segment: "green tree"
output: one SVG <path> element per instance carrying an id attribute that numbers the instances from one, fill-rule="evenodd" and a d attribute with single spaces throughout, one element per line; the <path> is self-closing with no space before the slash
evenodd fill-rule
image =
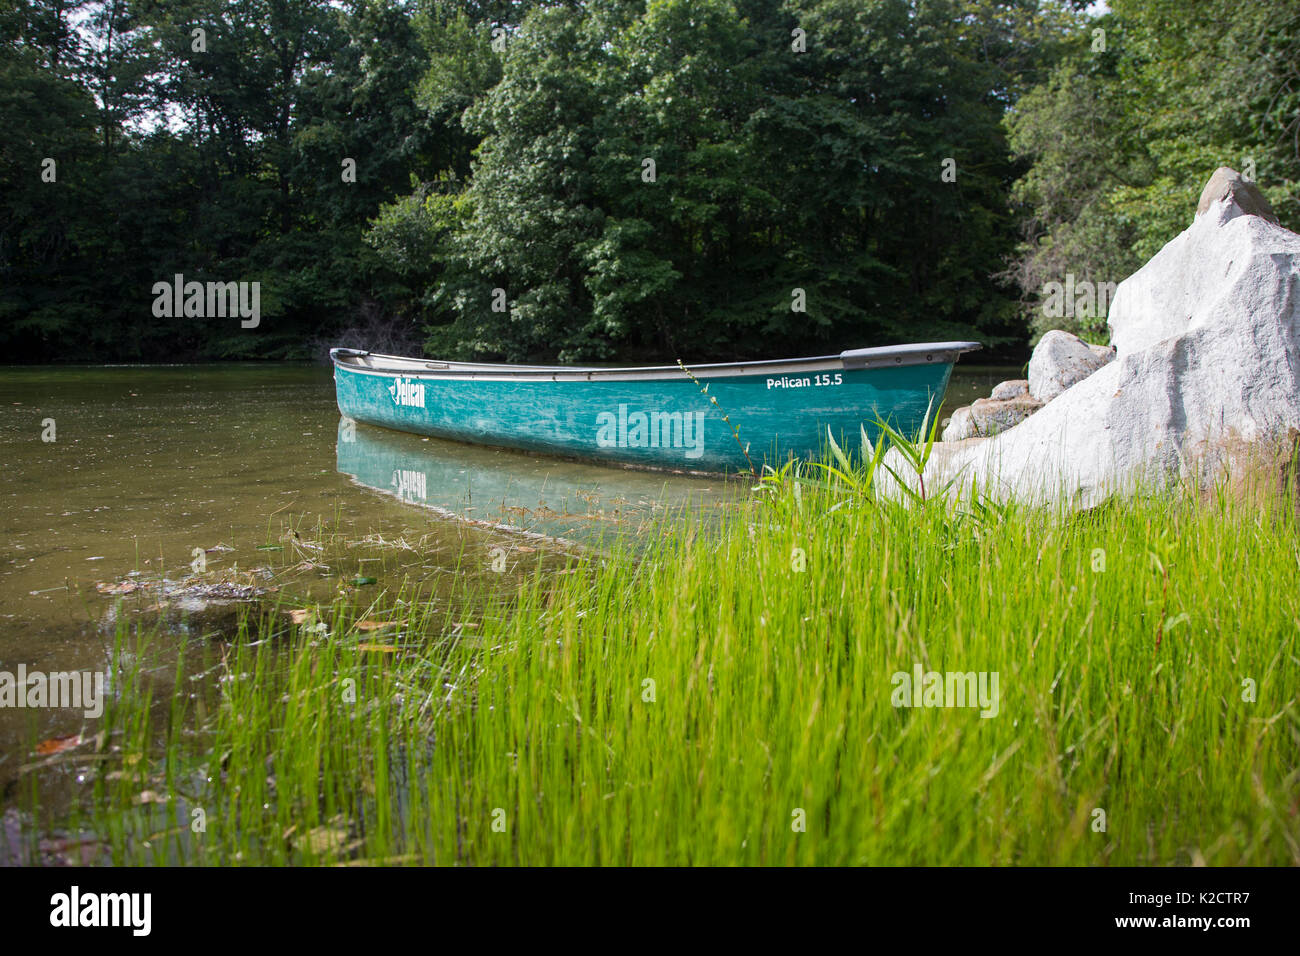
<path id="1" fill-rule="evenodd" d="M 428 108 L 463 109 L 465 129 L 481 137 L 467 181 L 423 182 L 417 194 L 384 210 L 370 239 L 406 269 L 416 249 L 432 250 L 434 292 L 426 298 L 432 349 L 462 356 L 490 355 L 513 359 L 762 355 L 778 350 L 973 334 L 994 342 L 1016 337 L 1013 298 L 991 274 L 1015 246 L 1004 197 L 1014 174 L 1001 117 L 1043 57 L 1034 51 L 1060 24 L 1037 14 L 1039 5 L 845 0 L 658 0 L 534 8 L 508 36 L 494 83 L 488 21 L 445 20 L 426 86 Z M 507 311 L 492 310 L 496 289 L 506 290 Z M 956 181 L 941 180 L 945 159 L 955 163 Z M 806 50 L 792 48 L 796 29 L 806 35 Z M 808 310 L 791 311 L 800 293 Z"/>
<path id="2" fill-rule="evenodd" d="M 1096 282 L 1120 282 L 1190 223 L 1200 191 L 1214 169 L 1223 164 L 1254 175 L 1286 226 L 1300 227 L 1300 74 L 1300 8 L 1285 0 L 1239 5 L 1219 0 L 1193 5 L 1163 0 L 1115 0 L 1108 16 L 1080 23 L 1050 76 L 1020 100 L 1006 121 L 1012 150 L 1028 167 L 1013 192 L 1024 224 L 1024 238 L 1009 272 L 1021 288 L 1027 315 L 1037 332 L 1062 326 L 1104 337 L 1104 314 L 1067 321 L 1040 313 L 1037 302 L 1047 281 L 1063 281 L 1067 273 Z"/>

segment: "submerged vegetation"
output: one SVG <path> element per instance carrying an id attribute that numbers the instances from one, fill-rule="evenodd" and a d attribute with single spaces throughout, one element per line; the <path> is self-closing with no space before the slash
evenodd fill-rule
<path id="1" fill-rule="evenodd" d="M 876 500 L 859 467 L 769 473 L 749 502 L 704 534 L 684 517 L 669 518 L 648 552 L 537 556 L 510 597 L 486 599 L 471 583 L 434 603 L 416 581 L 363 599 L 348 593 L 317 607 L 263 606 L 220 643 L 204 645 L 208 667 L 163 681 L 149 663 L 157 644 L 150 634 L 119 627 L 115 693 L 95 744 L 49 757 L 39 772 L 76 774 L 84 797 L 72 819 L 39 822 L 96 847 L 85 859 L 116 863 L 759 864 L 1300 864 L 1300 661 L 1296 640 L 1300 595 L 1275 583 L 1294 579 L 1298 559 L 1295 509 L 1275 498 L 1262 505 L 1225 494 L 1156 498 L 1082 514 L 948 505 L 938 496 L 905 507 Z"/>

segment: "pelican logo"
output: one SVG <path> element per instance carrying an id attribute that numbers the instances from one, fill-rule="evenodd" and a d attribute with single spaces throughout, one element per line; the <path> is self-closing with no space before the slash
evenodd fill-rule
<path id="1" fill-rule="evenodd" d="M 405 500 L 427 499 L 426 489 L 427 485 L 426 473 L 422 471 L 400 470 L 394 470 L 392 483 L 399 497 Z"/>
<path id="2" fill-rule="evenodd" d="M 389 386 L 388 390 L 393 398 L 395 405 L 425 408 L 425 385 L 411 380 L 399 378 L 395 384 Z"/>

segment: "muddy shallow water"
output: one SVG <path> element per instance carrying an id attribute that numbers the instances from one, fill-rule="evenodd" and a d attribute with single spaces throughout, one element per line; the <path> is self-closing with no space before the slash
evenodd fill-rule
<path id="1" fill-rule="evenodd" d="M 356 426 L 355 434 L 341 435 L 330 370 L 318 366 L 241 364 L 213 366 L 0 369 L 0 672 L 110 671 L 114 624 L 123 619 L 160 623 L 182 642 L 201 639 L 241 597 L 279 593 L 325 601 L 360 576 L 422 575 L 438 569 L 489 569 L 495 557 L 528 549 L 526 536 L 495 530 L 497 525 L 588 541 L 637 527 L 663 507 L 714 501 L 725 482 L 616 470 L 429 440 Z M 0 797 L 34 740 L 94 727 L 78 711 L 0 707 Z M 385 552 L 406 556 L 385 564 Z"/>
<path id="2" fill-rule="evenodd" d="M 241 363 L 226 366 L 0 368 L 0 673 L 103 672 L 113 693 L 115 631 L 156 628 L 172 651 L 155 664 L 158 698 L 165 699 L 180 656 L 222 634 L 249 596 L 290 606 L 350 592 L 363 598 L 411 579 L 445 581 L 525 565 L 550 553 L 608 543 L 613 535 L 637 540 L 664 510 L 685 509 L 706 518 L 746 496 L 750 483 L 624 470 L 456 444 L 340 422 L 328 367 Z M 0 809 L 12 803 L 36 741 L 97 730 L 79 709 L 0 707 Z M 958 367 L 945 408 L 970 401 L 1016 370 Z"/>

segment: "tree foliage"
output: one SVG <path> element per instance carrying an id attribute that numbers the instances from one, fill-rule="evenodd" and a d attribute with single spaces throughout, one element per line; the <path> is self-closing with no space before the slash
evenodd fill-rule
<path id="1" fill-rule="evenodd" d="M 1292 4 L 1115 0 L 1102 18 L 1069 0 L 0 0 L 0 341 L 20 360 L 299 357 L 326 342 L 508 360 L 625 361 L 759 357 L 919 339 L 968 338 L 1013 346 L 1026 338 L 1036 293 L 1064 273 L 1117 282 L 1185 224 L 1199 188 L 1215 165 L 1252 166 L 1286 224 L 1300 220 L 1297 163 L 1300 148 L 1299 15 Z M 253 331 L 230 319 L 155 317 L 152 288 L 180 273 L 186 280 L 260 283 L 262 323 Z"/>
<path id="2" fill-rule="evenodd" d="M 838 0 L 655 0 L 647 2 L 538 6 L 507 31 L 496 84 L 479 83 L 463 114 L 466 129 L 481 136 L 468 177 L 421 185 L 418 197 L 389 206 L 371 237 L 393 262 L 408 263 L 411 236 L 422 233 L 438 264 L 424 273 L 431 350 L 466 357 L 608 359 L 616 355 L 736 357 L 924 338 L 976 336 L 992 343 L 1017 338 L 1012 297 L 990 274 L 1015 245 L 1014 226 L 1005 214 L 1006 192 L 1015 174 L 1000 121 L 1037 60 L 1031 51 L 1049 26 L 1024 14 L 1037 6 L 969 3 Z M 431 65 L 430 87 L 460 89 L 445 78 L 486 77 L 492 22 Z M 942 179 L 945 159 L 955 163 L 955 181 Z"/>
<path id="3" fill-rule="evenodd" d="M 1300 228 L 1300 8 L 1287 0 L 1267 0 L 1243 5 L 1214 0 L 1195 5 L 1165 0 L 1114 0 L 1110 15 L 1080 24 L 1048 78 L 1021 98 L 1007 118 L 1011 146 L 1017 158 L 1030 164 L 1013 191 L 1025 236 L 1009 271 L 1021 287 L 1028 317 L 1038 332 L 1063 325 L 1060 319 L 1040 316 L 1035 308 L 1046 282 L 1063 280 L 1067 273 L 1095 282 L 1120 282 L 1190 223 L 1201 189 L 1217 166 L 1228 166 L 1255 177 L 1286 227 Z M 1077 322 L 1099 332 L 1106 316 L 1099 314 Z"/>

